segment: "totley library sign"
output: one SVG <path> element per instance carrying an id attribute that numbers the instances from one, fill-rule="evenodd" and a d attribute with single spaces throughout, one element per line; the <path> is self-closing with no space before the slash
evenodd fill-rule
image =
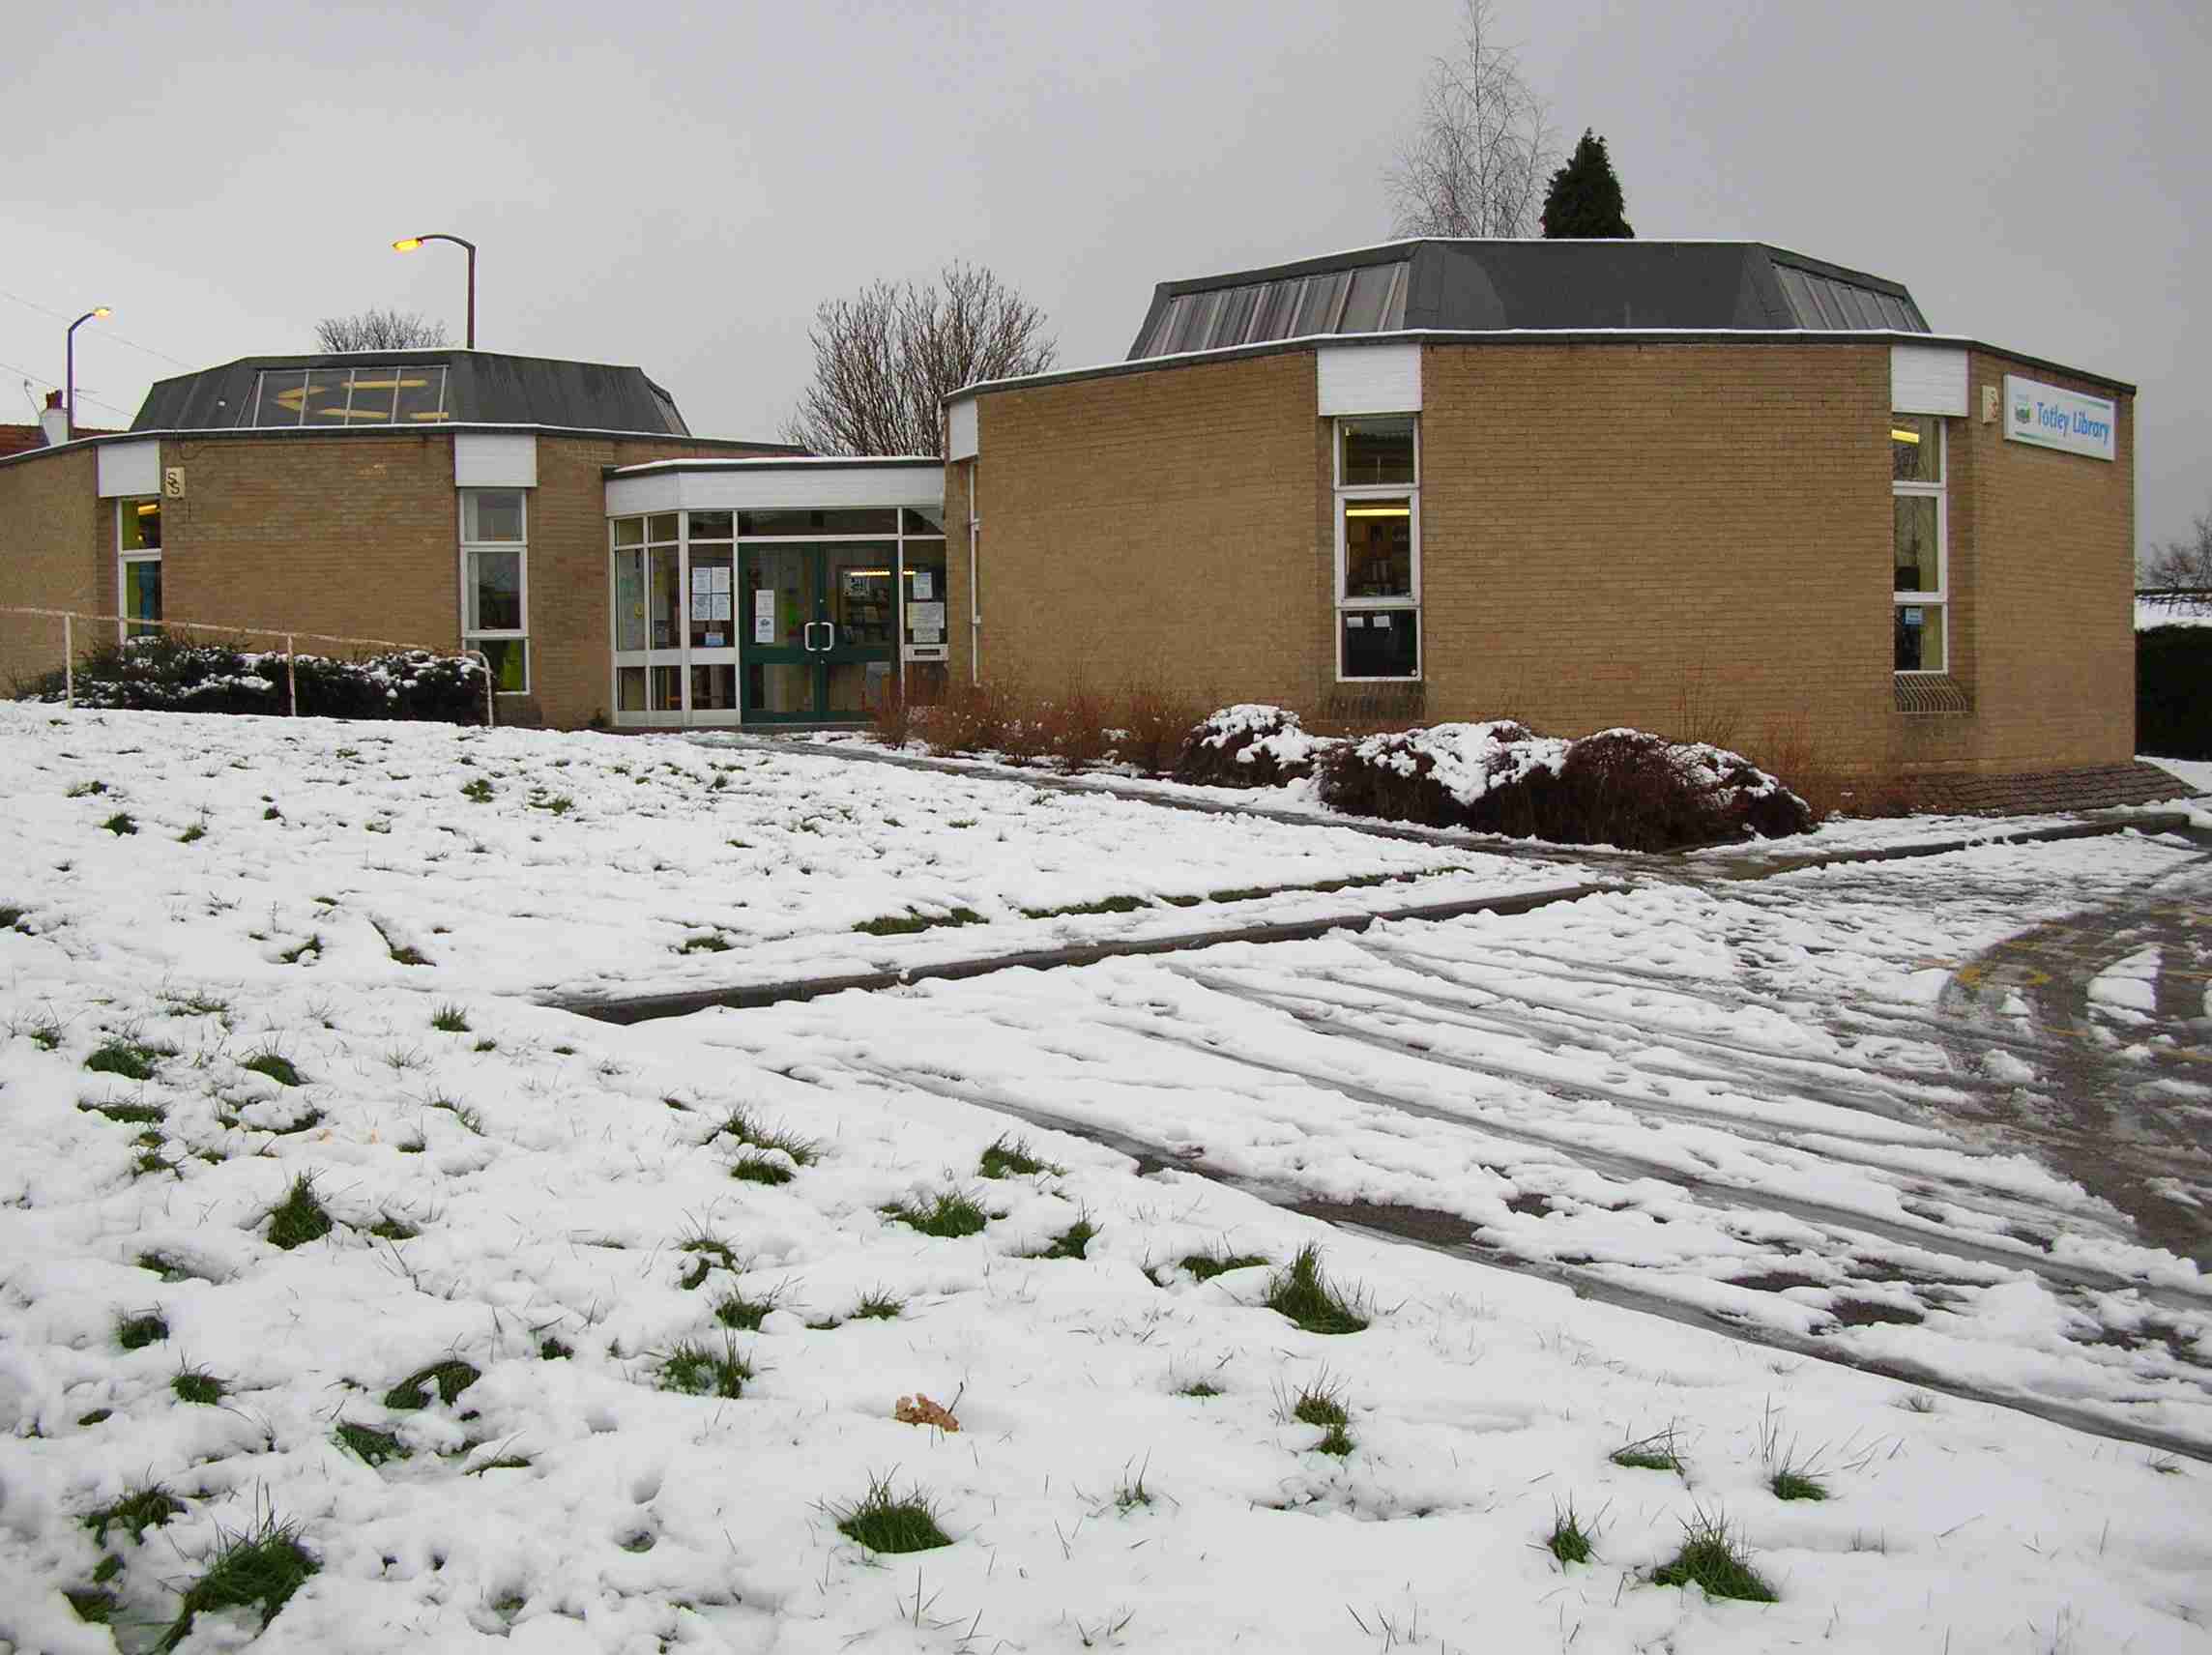
<path id="1" fill-rule="evenodd" d="M 2004 382 L 2007 416 L 2004 434 L 2009 439 L 2112 462 L 2115 458 L 2115 405 L 2110 401 L 2076 392 L 2020 376 L 2007 375 Z"/>

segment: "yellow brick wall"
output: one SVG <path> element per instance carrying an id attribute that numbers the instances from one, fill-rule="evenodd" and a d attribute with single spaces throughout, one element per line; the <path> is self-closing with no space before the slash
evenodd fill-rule
<path id="1" fill-rule="evenodd" d="M 1952 671 L 1976 702 L 1971 714 L 1935 717 L 1898 713 L 1893 698 L 1888 346 L 1626 342 L 1424 347 L 1421 501 L 1424 714 L 1430 721 L 1507 715 L 1569 736 L 1618 724 L 1731 740 L 1755 752 L 1790 729 L 1837 768 L 2011 770 L 2116 761 L 2133 742 L 2131 424 L 2124 401 L 2118 466 L 2028 450 L 1971 421 L 1949 421 Z M 1328 423 L 1318 417 L 1313 354 L 1295 352 L 996 392 L 978 399 L 984 677 L 1049 693 L 1078 674 L 1100 685 L 1149 674 L 1202 701 L 1276 700 L 1325 715 L 1335 684 L 1334 515 Z M 948 474 L 956 677 L 966 678 L 965 466 Z M 1976 355 L 1973 392 L 2001 372 L 2002 359 Z"/>
<path id="2" fill-rule="evenodd" d="M 222 626 L 381 639 L 446 651 L 460 644 L 459 524 L 451 431 L 385 436 L 163 438 L 160 463 L 184 471 L 185 496 L 163 501 L 163 604 L 166 617 Z M 503 702 L 502 714 L 567 726 L 584 724 L 608 706 L 608 580 L 602 467 L 686 456 L 741 457 L 747 451 L 671 438 L 573 437 L 538 434 L 538 484 L 528 505 L 532 695 Z M 94 453 L 90 450 L 0 466 L 0 604 L 24 603 L 112 613 L 117 602 L 112 503 L 98 502 Z M 58 665 L 58 634 L 0 616 L 0 677 Z M 278 642 L 265 630 L 246 639 L 260 648 Z M 299 649 L 347 651 L 301 637 Z"/>
<path id="3" fill-rule="evenodd" d="M 102 510 L 97 495 L 96 450 L 86 448 L 39 454 L 0 466 L 0 607 L 26 606 L 98 612 L 110 607 L 100 600 L 102 566 L 112 568 L 114 550 L 112 507 Z M 15 679 L 32 677 L 63 665 L 63 629 L 59 621 L 0 614 L 0 693 L 5 693 Z M 91 628 L 78 622 L 75 634 L 81 651 Z"/>

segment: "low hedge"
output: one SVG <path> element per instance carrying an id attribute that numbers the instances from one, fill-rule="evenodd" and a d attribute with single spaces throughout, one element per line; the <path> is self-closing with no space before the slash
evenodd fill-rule
<path id="1" fill-rule="evenodd" d="M 1316 758 L 1329 743 L 1305 732 L 1296 712 L 1266 704 L 1240 704 L 1218 710 L 1188 731 L 1182 739 L 1171 775 L 1178 782 L 1231 788 L 1276 787 L 1313 774 Z"/>
<path id="2" fill-rule="evenodd" d="M 1805 801 L 1740 755 L 1701 743 L 1678 743 L 1645 732 L 1618 728 L 1570 741 L 1538 736 L 1515 722 L 1497 721 L 1479 724 L 1450 724 L 1345 741 L 1330 748 L 1319 765 L 1322 802 L 1346 813 L 1573 844 L 1609 845 L 1628 850 L 1656 851 L 1808 832 L 1816 823 Z"/>
<path id="3" fill-rule="evenodd" d="M 74 667 L 73 694 L 77 706 L 99 709 L 282 715 L 290 711 L 285 655 L 155 635 L 95 649 Z M 482 666 L 469 657 L 404 650 L 352 660 L 300 653 L 291 658 L 300 715 L 481 724 L 485 717 Z M 16 699 L 60 703 L 69 692 L 61 670 L 15 682 Z"/>
<path id="4" fill-rule="evenodd" d="M 2137 749 L 2147 755 L 2197 760 L 2212 758 L 2212 625 L 2163 625 L 2137 632 Z"/>

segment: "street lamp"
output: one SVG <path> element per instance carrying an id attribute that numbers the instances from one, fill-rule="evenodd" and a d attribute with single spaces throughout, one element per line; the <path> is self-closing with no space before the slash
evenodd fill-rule
<path id="1" fill-rule="evenodd" d="M 418 250 L 428 241 L 442 241 L 451 243 L 467 250 L 467 348 L 473 350 L 476 345 L 476 268 L 477 248 L 474 243 L 451 234 L 433 233 L 424 235 L 399 239 L 392 244 L 394 250 L 403 253 Z"/>
<path id="2" fill-rule="evenodd" d="M 95 318 L 105 318 L 111 314 L 110 307 L 101 305 L 81 315 L 70 324 L 65 336 L 66 379 L 65 410 L 66 414 L 66 440 L 73 441 L 74 434 L 73 412 L 74 398 L 73 376 L 73 335 L 78 327 Z"/>

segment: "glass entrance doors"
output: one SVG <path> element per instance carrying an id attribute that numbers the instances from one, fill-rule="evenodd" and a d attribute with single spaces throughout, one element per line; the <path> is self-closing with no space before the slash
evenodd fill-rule
<path id="1" fill-rule="evenodd" d="M 867 718 L 905 682 L 906 693 L 934 701 L 943 691 L 946 644 L 946 551 L 939 511 L 915 508 L 689 508 L 609 519 L 613 723 L 626 728 L 856 721 Z"/>
<path id="2" fill-rule="evenodd" d="M 746 721 L 785 722 L 862 718 L 879 707 L 891 679 L 897 543 L 837 542 L 827 544 L 741 545 L 739 585 L 745 603 L 744 714 Z"/>

